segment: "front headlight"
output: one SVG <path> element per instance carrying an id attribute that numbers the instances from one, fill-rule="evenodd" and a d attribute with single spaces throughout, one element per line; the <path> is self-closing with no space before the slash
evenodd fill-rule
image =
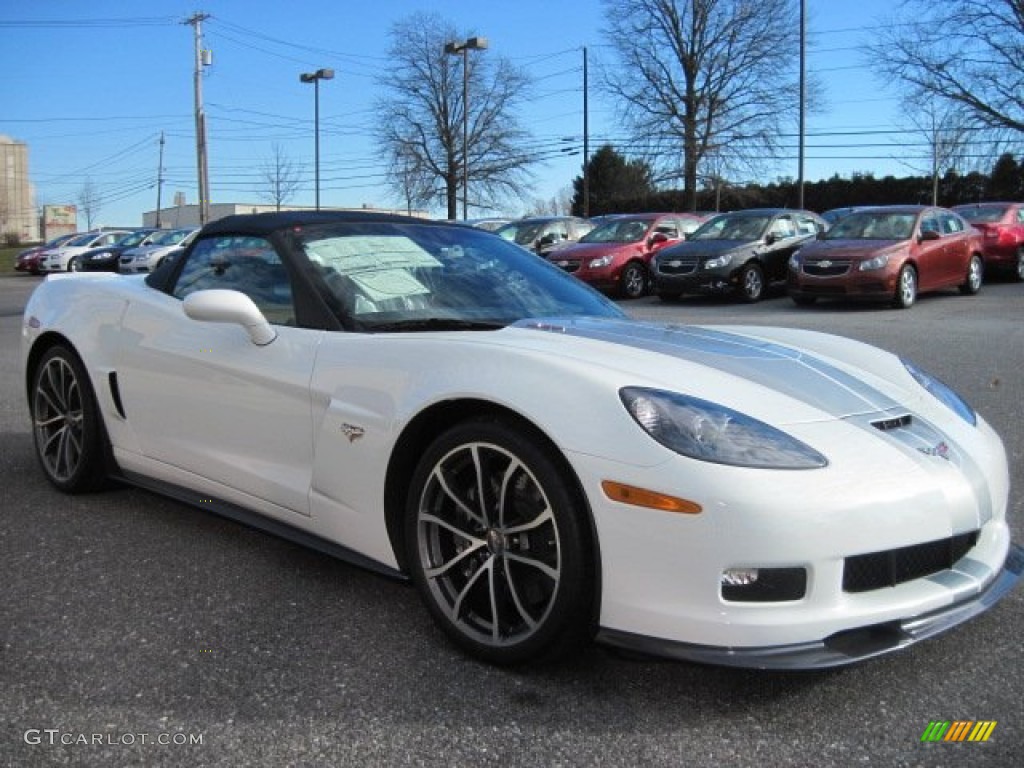
<path id="1" fill-rule="evenodd" d="M 112 254 L 108 252 L 100 252 L 98 253 L 94 253 L 89 256 L 89 260 L 98 260 L 103 259 L 110 258 Z"/>
<path id="2" fill-rule="evenodd" d="M 886 266 L 889 261 L 889 254 L 883 254 L 864 261 L 859 264 L 858 269 L 861 271 L 868 271 L 880 269 Z"/>
<path id="3" fill-rule="evenodd" d="M 969 424 L 973 426 L 977 426 L 977 415 L 973 408 L 958 394 L 951 388 L 930 374 L 924 371 L 908 360 L 901 357 L 902 363 L 914 379 L 925 389 Z"/>
<path id="4" fill-rule="evenodd" d="M 613 255 L 606 255 L 591 260 L 588 265 L 591 268 L 602 268 L 610 265 L 613 259 Z"/>
<path id="5" fill-rule="evenodd" d="M 728 253 L 708 260 L 704 264 L 704 269 L 718 269 L 727 266 L 731 263 L 734 254 Z"/>
<path id="6" fill-rule="evenodd" d="M 715 403 L 671 392 L 641 387 L 628 387 L 620 390 L 620 398 L 631 415 L 650 436 L 666 447 L 682 455 L 704 461 L 742 467 L 780 469 L 811 469 L 827 466 L 827 459 L 812 448 L 779 430 L 755 419 Z"/>
<path id="7" fill-rule="evenodd" d="M 788 265 L 791 270 L 798 271 L 800 270 L 801 266 L 800 250 L 798 249 L 791 255 L 788 261 Z"/>

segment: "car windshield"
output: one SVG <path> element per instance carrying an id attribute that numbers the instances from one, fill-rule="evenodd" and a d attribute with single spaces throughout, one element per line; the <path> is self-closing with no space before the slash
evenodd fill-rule
<path id="1" fill-rule="evenodd" d="M 565 272 L 488 233 L 461 226 L 438 226 L 412 223 L 348 222 L 301 229 L 296 234 L 299 244 L 332 295 L 341 319 L 352 318 L 360 330 L 385 331 L 498 328 L 525 318 L 582 315 L 616 317 L 625 316 L 615 304 Z"/>
<path id="2" fill-rule="evenodd" d="M 539 233 L 545 222 L 541 221 L 523 221 L 521 222 L 513 222 L 499 228 L 495 233 L 503 238 L 521 245 L 529 245 L 537 239 Z"/>
<path id="3" fill-rule="evenodd" d="M 579 242 L 588 243 L 628 243 L 639 242 L 644 238 L 652 223 L 652 219 L 644 218 L 618 217 L 604 222 L 581 238 Z"/>
<path id="4" fill-rule="evenodd" d="M 980 206 L 958 207 L 954 210 L 966 219 L 971 223 L 990 223 L 1000 221 L 1007 212 L 1008 206 L 999 206 L 989 205 L 987 206 Z"/>
<path id="5" fill-rule="evenodd" d="M 193 230 L 185 229 L 178 229 L 176 230 L 170 230 L 155 237 L 151 240 L 151 244 L 156 245 L 173 245 L 178 243 L 188 235 Z"/>
<path id="6" fill-rule="evenodd" d="M 89 246 L 93 241 L 99 237 L 99 234 L 95 232 L 90 232 L 75 237 L 67 241 L 65 245 L 72 247 Z"/>
<path id="7" fill-rule="evenodd" d="M 769 214 L 760 215 L 744 214 L 723 214 L 708 221 L 688 235 L 688 240 L 721 240 L 752 241 L 760 239 L 764 234 L 772 218 Z"/>
<path id="8" fill-rule="evenodd" d="M 143 242 L 151 233 L 146 231 L 130 232 L 117 241 L 116 245 L 128 247 L 136 246 Z"/>
<path id="9" fill-rule="evenodd" d="M 839 220 L 827 233 L 825 238 L 829 240 L 848 239 L 883 240 L 907 240 L 912 236 L 917 214 L 910 212 L 862 211 L 853 213 Z"/>

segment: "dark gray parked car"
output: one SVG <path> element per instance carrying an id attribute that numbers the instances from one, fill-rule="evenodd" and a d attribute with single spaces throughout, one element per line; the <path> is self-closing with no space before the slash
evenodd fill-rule
<path id="1" fill-rule="evenodd" d="M 735 291 L 746 301 L 754 302 L 761 299 L 770 283 L 786 281 L 788 257 L 801 245 L 827 229 L 827 223 L 817 215 L 809 211 L 782 209 L 752 209 L 721 214 L 707 221 L 680 243 L 663 249 L 652 259 L 651 268 L 655 292 L 664 300 L 676 299 L 683 294 L 713 291 Z"/>

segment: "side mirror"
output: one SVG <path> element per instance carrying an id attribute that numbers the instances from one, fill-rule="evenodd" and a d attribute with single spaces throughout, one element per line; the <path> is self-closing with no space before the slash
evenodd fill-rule
<path id="1" fill-rule="evenodd" d="M 815 236 L 815 239 L 820 240 L 824 240 L 826 237 L 827 231 L 825 230 L 818 230 Z"/>
<path id="2" fill-rule="evenodd" d="M 183 307 L 186 316 L 194 320 L 205 322 L 231 323 L 243 326 L 253 343 L 259 346 L 264 346 L 274 341 L 277 335 L 255 303 L 246 295 L 238 291 L 223 289 L 209 289 L 195 292 L 185 297 Z"/>
<path id="3" fill-rule="evenodd" d="M 939 232 L 932 230 L 923 230 L 920 235 L 920 241 L 933 241 L 941 239 L 941 235 Z"/>
<path id="4" fill-rule="evenodd" d="M 667 242 L 670 239 L 666 233 L 662 232 L 656 232 L 648 238 L 648 242 L 649 246 L 653 246 L 659 244 Z"/>
<path id="5" fill-rule="evenodd" d="M 772 245 L 780 239 L 776 232 L 770 232 L 766 234 L 764 240 L 766 245 Z"/>

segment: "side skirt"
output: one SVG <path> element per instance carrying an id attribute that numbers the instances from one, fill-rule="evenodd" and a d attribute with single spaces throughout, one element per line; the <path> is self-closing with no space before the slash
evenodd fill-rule
<path id="1" fill-rule="evenodd" d="M 345 562 L 396 580 L 408 582 L 410 578 L 401 571 L 382 564 L 342 545 L 244 508 L 230 502 L 215 498 L 205 498 L 200 502 L 195 491 L 174 484 L 135 473 L 122 471 L 115 474 L 115 478 L 126 483 L 179 501 L 197 509 L 213 513 L 241 524 L 317 551 Z"/>

